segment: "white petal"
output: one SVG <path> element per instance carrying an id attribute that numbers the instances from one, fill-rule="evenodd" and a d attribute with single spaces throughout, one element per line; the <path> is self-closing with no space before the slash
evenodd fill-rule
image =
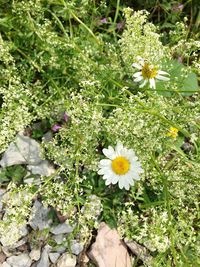
<path id="1" fill-rule="evenodd" d="M 107 173 L 106 172 L 105 168 L 101 168 L 98 172 L 99 175 L 103 175 Z"/>
<path id="2" fill-rule="evenodd" d="M 124 186 L 126 190 L 129 190 L 130 186 L 129 182 L 125 182 L 125 185 Z"/>
<path id="3" fill-rule="evenodd" d="M 121 179 L 119 179 L 118 185 L 119 183 L 119 187 L 121 190 L 124 186 L 124 182 L 122 177 Z"/>
<path id="4" fill-rule="evenodd" d="M 166 75 L 170 75 L 170 74 L 164 71 L 159 70 L 158 73 L 159 74 L 160 74 L 163 75 L 161 74 Z"/>
<path id="5" fill-rule="evenodd" d="M 133 67 L 138 69 L 142 69 L 142 66 L 141 65 L 137 63 L 133 63 L 132 66 Z"/>
<path id="6" fill-rule="evenodd" d="M 116 155 L 120 156 L 122 154 L 123 148 L 123 144 L 120 142 L 118 142 L 115 148 Z"/>
<path id="7" fill-rule="evenodd" d="M 150 84 L 150 88 L 156 89 L 154 88 L 156 88 L 155 84 L 155 80 L 156 79 L 152 78 L 149 80 Z"/>
<path id="8" fill-rule="evenodd" d="M 119 180 L 119 176 L 116 175 L 112 177 L 112 184 L 116 184 Z"/>
<path id="9" fill-rule="evenodd" d="M 169 81 L 170 79 L 170 78 L 159 75 L 158 76 L 157 74 L 156 79 L 165 81 Z"/>
<path id="10" fill-rule="evenodd" d="M 111 159 L 111 160 L 115 158 L 115 153 L 114 149 L 110 146 L 109 145 L 108 149 L 105 148 L 102 150 L 104 155 L 110 159 Z"/>
<path id="11" fill-rule="evenodd" d="M 138 173 L 134 172 L 133 172 L 132 176 L 134 180 L 138 181 L 139 179 L 140 181 L 140 177 Z"/>
<path id="12" fill-rule="evenodd" d="M 137 57 L 136 56 L 137 60 L 140 64 L 141 65 L 143 66 L 145 62 L 145 61 L 142 57 L 138 56 Z"/>
<path id="13" fill-rule="evenodd" d="M 106 179 L 105 184 L 108 185 L 112 183 L 111 179 Z"/>
<path id="14" fill-rule="evenodd" d="M 129 178 L 129 182 L 132 187 L 134 184 L 134 180 L 131 178 L 130 180 Z"/>
<path id="15" fill-rule="evenodd" d="M 144 80 L 144 82 L 138 87 L 140 88 L 144 87 L 146 85 L 147 81 L 148 80 Z"/>
<path id="16" fill-rule="evenodd" d="M 111 160 L 107 159 L 102 159 L 99 163 L 100 168 L 106 166 L 110 166 L 111 162 Z"/>
<path id="17" fill-rule="evenodd" d="M 137 77 L 135 80 L 134 78 L 134 82 L 139 82 L 144 79 L 142 78 L 144 77 L 141 76 Z"/>
<path id="18" fill-rule="evenodd" d="M 133 77 L 136 78 L 142 75 L 142 72 L 135 72 L 137 73 L 133 74 Z"/>
<path id="19" fill-rule="evenodd" d="M 129 149 L 126 154 L 128 158 L 131 162 L 133 162 L 137 161 L 138 157 L 136 156 L 134 151 L 131 149 Z"/>

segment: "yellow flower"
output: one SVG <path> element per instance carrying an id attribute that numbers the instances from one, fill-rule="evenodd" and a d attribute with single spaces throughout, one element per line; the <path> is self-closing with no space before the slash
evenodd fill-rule
<path id="1" fill-rule="evenodd" d="M 168 131 L 167 136 L 171 137 L 172 138 L 176 139 L 176 138 L 178 135 L 178 129 L 174 127 L 170 127 Z"/>

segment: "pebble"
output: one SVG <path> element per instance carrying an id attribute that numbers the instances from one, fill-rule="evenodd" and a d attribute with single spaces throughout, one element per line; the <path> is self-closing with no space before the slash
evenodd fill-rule
<path id="1" fill-rule="evenodd" d="M 73 231 L 73 227 L 66 223 L 66 222 L 61 224 L 60 224 L 52 228 L 52 229 L 49 231 L 55 235 L 62 234 L 71 233 Z"/>
<path id="2" fill-rule="evenodd" d="M 41 255 L 40 249 L 34 249 L 30 252 L 29 257 L 30 257 L 32 261 L 38 261 L 40 259 L 40 255 Z"/>
<path id="3" fill-rule="evenodd" d="M 0 165 L 3 167 L 15 165 L 24 164 L 36 165 L 39 164 L 42 160 L 40 154 L 41 151 L 40 146 L 35 140 L 23 135 L 22 133 L 18 133 L 16 137 L 15 141 L 10 144 L 8 148 L 4 153 L 1 162 L 0 160 Z"/>
<path id="4" fill-rule="evenodd" d="M 58 245 L 62 244 L 65 239 L 64 235 L 62 234 L 57 234 L 59 235 L 55 235 L 53 238 Z"/>
<path id="5" fill-rule="evenodd" d="M 55 253 L 57 252 L 53 253 L 49 253 L 49 257 L 52 263 L 55 263 L 58 259 L 60 257 L 60 253 Z"/>
<path id="6" fill-rule="evenodd" d="M 1 265 L 0 266 L 3 267 L 11 267 L 11 265 L 10 265 L 6 262 L 5 262 Z"/>
<path id="7" fill-rule="evenodd" d="M 71 252 L 76 255 L 78 255 L 82 252 L 83 248 L 83 245 L 82 244 L 77 242 L 76 240 L 72 240 L 70 244 Z"/>
<path id="8" fill-rule="evenodd" d="M 76 265 L 76 256 L 72 255 L 71 255 L 68 253 L 64 253 L 59 259 L 57 262 L 56 266 L 59 267 L 75 267 Z"/>
<path id="9" fill-rule="evenodd" d="M 43 207 L 42 203 L 41 203 L 37 200 L 36 200 L 33 206 L 31 213 L 31 219 L 29 221 L 30 226 L 34 229 L 34 230 L 39 229 L 40 231 L 46 228 L 49 228 L 52 221 L 52 220 L 48 218 L 48 214 L 49 210 L 48 208 Z"/>
<path id="10" fill-rule="evenodd" d="M 52 175 L 55 171 L 54 167 L 46 160 L 41 161 L 38 165 L 28 165 L 27 168 L 32 174 L 36 174 L 44 176 L 48 176 L 47 177 Z"/>
<path id="11" fill-rule="evenodd" d="M 50 264 L 49 257 L 48 255 L 51 249 L 52 248 L 48 245 L 46 245 L 43 250 L 41 256 L 41 257 L 38 263 L 37 262 L 37 267 L 49 267 Z"/>
<path id="12" fill-rule="evenodd" d="M 21 254 L 17 256 L 12 256 L 8 258 L 7 258 L 6 262 L 13 267 L 29 267 L 31 266 L 31 262 L 32 262 L 29 256 L 27 255 L 29 254 Z"/>

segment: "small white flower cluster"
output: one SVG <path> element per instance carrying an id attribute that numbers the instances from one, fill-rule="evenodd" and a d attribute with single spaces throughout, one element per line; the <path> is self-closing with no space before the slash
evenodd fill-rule
<path id="1" fill-rule="evenodd" d="M 122 52 L 122 56 L 126 66 L 131 66 L 132 62 L 137 62 L 137 57 L 139 56 L 145 59 L 148 59 L 149 63 L 155 65 L 159 64 L 165 58 L 169 57 L 169 51 L 162 44 L 160 40 L 160 34 L 156 33 L 157 29 L 153 24 L 148 22 L 147 20 L 149 13 L 144 10 L 138 11 L 134 11 L 129 8 L 125 8 L 124 10 L 126 21 L 126 27 L 119 42 L 121 47 Z M 131 71 L 131 67 L 129 70 Z"/>
<path id="2" fill-rule="evenodd" d="M 26 230 L 27 221 L 28 215 L 29 217 L 31 203 L 33 196 L 33 194 L 28 186 L 24 188 L 22 186 L 18 188 L 17 189 L 15 184 L 10 184 L 10 191 L 6 192 L 7 193 L 3 196 L 3 200 L 5 207 L 5 213 L 2 220 L 0 222 L 0 230 L 1 242 L 7 246 L 10 246 L 17 242 L 21 237 L 27 234 L 27 228 Z"/>
<path id="3" fill-rule="evenodd" d="M 99 223 L 98 219 L 103 209 L 100 198 L 95 195 L 92 195 L 87 198 L 85 203 L 81 210 L 81 212 L 78 217 L 79 229 L 79 238 L 84 242 L 85 242 L 91 239 L 92 235 L 91 232 L 93 228 L 98 228 Z"/>

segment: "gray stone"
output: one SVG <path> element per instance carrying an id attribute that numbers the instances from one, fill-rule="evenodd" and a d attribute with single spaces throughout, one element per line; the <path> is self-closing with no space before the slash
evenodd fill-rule
<path id="1" fill-rule="evenodd" d="M 0 160 L 0 165 L 3 167 L 15 165 L 24 164 L 36 165 L 40 163 L 42 160 L 40 154 L 41 150 L 40 149 L 40 145 L 35 140 L 23 135 L 24 134 L 19 133 L 16 137 L 15 141 L 10 144 L 8 148 L 3 155 L 1 162 Z"/>
<path id="2" fill-rule="evenodd" d="M 56 266 L 59 267 L 75 267 L 76 265 L 76 256 L 72 255 L 71 255 L 68 253 L 64 253 L 59 259 L 57 262 Z"/>
<path id="3" fill-rule="evenodd" d="M 64 235 L 62 234 L 57 235 L 53 236 L 53 238 L 58 245 L 62 244 L 65 239 Z"/>
<path id="4" fill-rule="evenodd" d="M 77 242 L 76 240 L 72 240 L 70 244 L 71 252 L 76 255 L 78 255 L 82 252 L 83 248 L 83 245 L 82 244 Z"/>
<path id="5" fill-rule="evenodd" d="M 20 225 L 16 222 L 12 222 L 11 226 L 10 224 L 8 230 L 1 236 L 0 241 L 4 247 L 9 247 L 14 248 L 19 246 L 22 244 L 18 245 L 18 243 L 17 243 L 19 239 L 27 235 L 28 233 L 27 227 L 26 224 L 19 226 Z M 7 215 L 6 212 L 3 218 L 3 221 L 6 220 Z M 15 229 L 15 233 L 13 236 L 13 227 Z"/>
<path id="6" fill-rule="evenodd" d="M 11 267 L 11 265 L 10 265 L 6 262 L 5 262 L 0 265 L 2 267 Z"/>
<path id="7" fill-rule="evenodd" d="M 60 257 L 60 253 L 55 253 L 57 252 L 53 253 L 49 253 L 49 257 L 52 263 L 55 263 L 58 259 Z"/>
<path id="8" fill-rule="evenodd" d="M 10 251 L 8 247 L 2 246 L 1 248 L 3 253 L 7 256 L 6 257 L 12 256 L 13 254 L 14 253 Z"/>
<path id="9" fill-rule="evenodd" d="M 31 177 L 32 178 L 25 178 L 24 181 L 25 184 L 30 184 L 30 185 L 34 183 L 35 178 Z"/>
<path id="10" fill-rule="evenodd" d="M 41 256 L 41 257 L 39 261 L 36 266 L 39 267 L 49 267 L 50 264 L 49 257 L 48 255 L 51 249 L 52 248 L 48 245 L 46 245 L 43 250 Z"/>
<path id="11" fill-rule="evenodd" d="M 28 178 L 24 178 L 24 183 L 27 184 L 32 185 L 32 184 L 36 185 L 40 185 L 41 183 L 41 179 L 38 177 L 30 177 Z"/>
<path id="12" fill-rule="evenodd" d="M 32 209 L 30 218 L 32 218 L 29 221 L 30 226 L 35 230 L 37 229 L 42 230 L 50 227 L 52 220 L 48 218 L 48 215 L 49 209 L 44 207 L 38 200 L 36 200 Z"/>
<path id="13" fill-rule="evenodd" d="M 51 176 L 55 171 L 54 167 L 46 160 L 41 161 L 38 165 L 29 165 L 27 166 L 28 170 L 29 170 L 33 173 L 31 174 L 38 174 L 44 176 Z"/>
<path id="14" fill-rule="evenodd" d="M 48 143 L 52 141 L 53 139 L 53 135 L 51 131 L 48 131 L 48 132 L 44 134 L 42 139 L 44 143 Z"/>
<path id="15" fill-rule="evenodd" d="M 2 211 L 3 205 L 3 201 L 2 203 L 3 196 L 6 191 L 5 189 L 0 189 L 0 211 Z"/>
<path id="16" fill-rule="evenodd" d="M 56 252 L 61 254 L 65 252 L 66 250 L 66 246 L 58 246 L 55 250 Z"/>
<path id="17" fill-rule="evenodd" d="M 30 252 L 29 257 L 32 259 L 30 260 L 37 261 L 40 259 L 40 255 L 41 255 L 40 249 L 34 249 Z"/>
<path id="18" fill-rule="evenodd" d="M 135 240 L 130 241 L 126 239 L 125 240 L 126 245 L 130 248 L 130 249 L 134 255 L 135 255 L 141 260 L 148 266 L 151 266 L 153 259 L 152 257 L 146 248 L 134 241 Z"/>
<path id="19" fill-rule="evenodd" d="M 12 266 L 13 267 L 30 267 L 31 265 L 31 260 L 29 256 L 27 255 L 29 254 L 21 254 L 17 256 L 12 256 L 8 258 L 7 258 L 6 262 Z"/>
<path id="20" fill-rule="evenodd" d="M 65 223 L 60 224 L 54 227 L 51 227 L 53 228 L 49 231 L 52 233 L 56 235 L 61 234 L 71 233 L 73 231 L 74 227 L 71 226 L 65 222 Z"/>
<path id="21" fill-rule="evenodd" d="M 21 239 L 12 245 L 8 247 L 10 249 L 14 249 L 19 247 L 23 245 L 27 242 L 27 238 L 25 237 L 23 238 Z M 23 233 L 24 237 L 27 233 L 28 235 L 28 231 L 26 227 L 24 230 L 22 228 L 22 231 L 24 231 L 25 232 L 21 232 Z"/>

